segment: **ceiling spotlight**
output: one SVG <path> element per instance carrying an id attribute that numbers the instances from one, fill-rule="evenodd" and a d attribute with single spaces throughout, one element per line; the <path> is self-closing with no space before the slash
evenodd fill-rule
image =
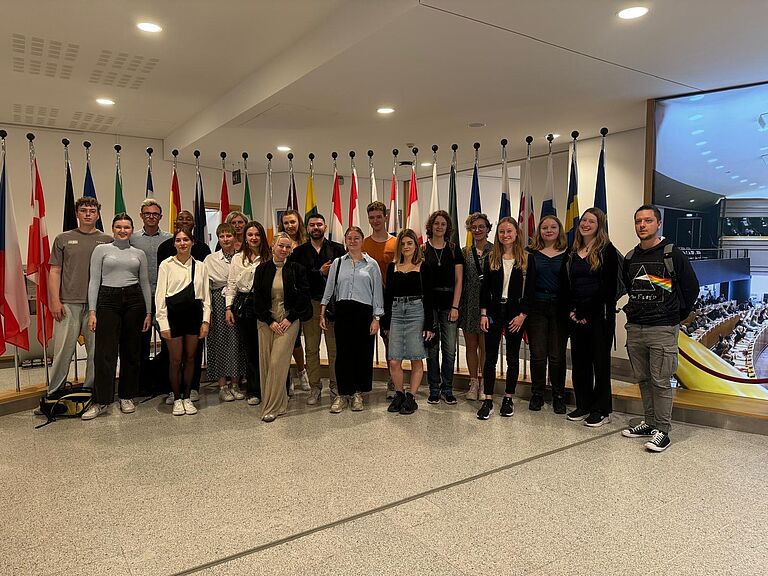
<path id="1" fill-rule="evenodd" d="M 99 104 L 103 106 L 113 106 L 115 103 L 115 101 L 107 98 L 97 98 L 96 101 Z"/>
<path id="2" fill-rule="evenodd" d="M 703 118 L 703 115 L 701 114 L 695 114 L 687 118 L 691 121 L 695 121 L 699 120 Z"/>
<path id="3" fill-rule="evenodd" d="M 394 108 L 388 107 L 382 107 L 377 109 L 377 113 L 387 115 L 385 114 L 390 114 L 394 112 L 395 110 Z"/>
<path id="4" fill-rule="evenodd" d="M 690 203 L 694 203 L 695 201 L 695 199 L 690 199 L 689 201 Z"/>
<path id="5" fill-rule="evenodd" d="M 691 217 L 694 215 L 691 213 L 686 213 L 686 217 Z"/>
<path id="6" fill-rule="evenodd" d="M 671 194 L 667 194 L 666 193 L 665 198 L 670 198 L 671 196 Z"/>
<path id="7" fill-rule="evenodd" d="M 428 167 L 432 166 L 432 163 L 430 162 L 423 162 L 419 164 L 421 165 L 419 166 L 424 167 Z"/>
<path id="8" fill-rule="evenodd" d="M 619 18 L 627 20 L 634 19 L 641 17 L 647 14 L 649 10 L 647 7 L 637 6 L 636 7 L 632 7 L 619 11 L 617 15 Z"/>
<path id="9" fill-rule="evenodd" d="M 148 22 L 137 23 L 137 28 L 145 32 L 156 33 L 163 31 L 162 27 L 157 24 Z"/>
<path id="10" fill-rule="evenodd" d="M 277 150 L 281 152 L 287 152 L 291 151 L 291 148 L 288 146 L 277 146 Z"/>

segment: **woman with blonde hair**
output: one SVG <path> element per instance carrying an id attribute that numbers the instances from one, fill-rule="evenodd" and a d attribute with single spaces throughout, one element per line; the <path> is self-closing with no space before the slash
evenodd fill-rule
<path id="1" fill-rule="evenodd" d="M 232 226 L 234 233 L 233 247 L 235 252 L 239 252 L 241 249 L 244 242 L 244 231 L 249 221 L 244 213 L 237 211 L 232 211 L 225 217 L 225 223 L 229 224 Z"/>
<path id="2" fill-rule="evenodd" d="M 395 249 L 395 260 L 387 266 L 384 296 L 384 314 L 381 325 L 383 333 L 389 337 L 387 356 L 390 373 L 395 389 L 395 397 L 388 408 L 389 413 L 412 414 L 418 407 L 415 398 L 423 377 L 423 360 L 426 356 L 425 342 L 430 341 L 434 334 L 434 314 L 432 304 L 431 273 L 421 254 L 416 233 L 410 229 L 405 229 L 398 234 Z M 404 392 L 403 360 L 410 360 L 411 368 L 408 393 Z"/>
<path id="3" fill-rule="evenodd" d="M 488 236 L 491 230 L 491 224 L 486 214 L 476 212 L 469 215 L 464 226 L 472 234 L 472 244 L 467 246 L 463 250 L 464 261 L 463 278 L 459 317 L 459 326 L 463 331 L 466 349 L 466 358 L 470 381 L 470 386 L 466 396 L 467 400 L 478 400 L 481 393 L 482 369 L 485 357 L 485 341 L 480 325 L 480 293 L 484 268 L 493 243 L 488 241 Z"/>
<path id="4" fill-rule="evenodd" d="M 506 351 L 507 367 L 505 393 L 500 412 L 501 416 L 508 417 L 513 415 L 514 409 L 512 397 L 515 391 L 519 372 L 519 351 L 526 319 L 526 315 L 521 309 L 521 300 L 523 295 L 524 275 L 527 264 L 527 253 L 524 247 L 517 221 L 511 217 L 503 217 L 498 223 L 493 246 L 485 266 L 480 297 L 480 326 L 485 334 L 486 355 L 483 372 L 483 403 L 477 413 L 478 419 L 487 420 L 493 412 L 492 398 L 495 386 L 495 378 L 499 347 L 503 331 L 506 332 Z"/>
<path id="5" fill-rule="evenodd" d="M 610 350 L 615 328 L 619 256 L 608 235 L 606 216 L 602 210 L 594 207 L 586 210 L 581 218 L 567 262 L 567 309 L 570 321 L 572 377 L 577 408 L 568 414 L 568 419 L 574 421 L 584 420 L 584 424 L 591 427 L 598 427 L 609 422 L 612 409 L 611 380 L 611 357 Z"/>
<path id="6" fill-rule="evenodd" d="M 538 411 L 543 407 L 548 368 L 552 389 L 552 407 L 556 414 L 566 414 L 565 390 L 567 329 L 567 311 L 563 304 L 561 278 L 565 269 L 567 242 L 561 221 L 554 214 L 541 217 L 529 250 L 523 309 L 528 314 L 527 331 L 531 357 L 532 396 L 529 402 L 529 410 Z"/>

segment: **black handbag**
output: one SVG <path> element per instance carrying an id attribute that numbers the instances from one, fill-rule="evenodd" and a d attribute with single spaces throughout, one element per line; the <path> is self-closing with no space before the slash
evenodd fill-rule
<path id="1" fill-rule="evenodd" d="M 175 307 L 188 306 L 194 303 L 196 299 L 195 296 L 194 282 L 195 276 L 195 261 L 193 258 L 192 265 L 191 282 L 179 292 L 170 296 L 166 296 L 166 305 L 169 307 Z"/>
<path id="2" fill-rule="evenodd" d="M 338 279 L 341 266 L 341 257 L 336 259 L 337 265 L 334 281 L 334 289 L 332 294 L 326 306 L 325 311 L 325 317 L 327 321 L 332 322 L 335 320 L 336 310 L 335 312 L 336 296 L 338 288 Z"/>
<path id="3" fill-rule="evenodd" d="M 238 292 L 235 297 L 231 309 L 237 319 L 248 319 L 255 318 L 255 300 L 253 291 L 248 292 Z"/>

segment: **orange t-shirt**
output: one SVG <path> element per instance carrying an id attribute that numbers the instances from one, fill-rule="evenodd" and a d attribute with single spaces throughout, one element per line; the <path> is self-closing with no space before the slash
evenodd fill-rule
<path id="1" fill-rule="evenodd" d="M 383 283 L 385 282 L 387 266 L 394 260 L 396 243 L 397 241 L 396 237 L 390 236 L 385 242 L 375 241 L 371 235 L 363 240 L 362 250 L 371 257 L 376 260 L 379 265 Z"/>

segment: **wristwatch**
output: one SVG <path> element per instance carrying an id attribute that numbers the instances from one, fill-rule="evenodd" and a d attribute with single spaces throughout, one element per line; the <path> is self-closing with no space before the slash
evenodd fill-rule
<path id="1" fill-rule="evenodd" d="M 373 320 L 379 321 L 380 320 L 380 316 L 378 315 L 373 315 Z"/>

